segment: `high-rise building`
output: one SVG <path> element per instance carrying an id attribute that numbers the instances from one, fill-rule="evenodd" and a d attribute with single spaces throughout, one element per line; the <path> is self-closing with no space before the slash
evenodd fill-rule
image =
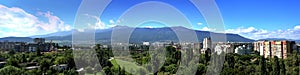
<path id="1" fill-rule="evenodd" d="M 254 51 L 261 52 L 260 55 L 263 56 L 264 42 L 266 41 L 256 41 L 258 42 L 254 42 Z"/>
<path id="2" fill-rule="evenodd" d="M 211 49 L 212 43 L 211 38 L 204 38 L 203 43 L 203 49 Z"/>
<path id="3" fill-rule="evenodd" d="M 294 45 L 295 45 L 295 41 L 291 41 L 283 40 L 281 41 L 262 41 L 254 42 L 254 50 L 259 52 L 261 56 L 264 56 L 265 58 L 270 57 L 272 58 L 276 56 L 279 58 L 283 58 L 283 59 L 287 58 L 288 54 L 287 56 L 288 53 L 292 53 Z"/>
<path id="4" fill-rule="evenodd" d="M 211 38 L 204 38 L 203 41 L 202 45 L 203 44 L 202 48 L 203 47 L 200 52 L 203 54 L 207 52 L 209 52 L 210 54 L 212 47 L 212 43 Z"/>

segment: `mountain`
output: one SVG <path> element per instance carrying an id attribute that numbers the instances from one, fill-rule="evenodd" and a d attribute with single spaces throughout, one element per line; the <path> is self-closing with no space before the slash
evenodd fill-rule
<path id="1" fill-rule="evenodd" d="M 41 38 L 54 37 L 61 37 L 70 35 L 74 32 L 80 32 L 77 30 L 73 30 L 75 29 L 68 31 L 62 31 L 48 34 L 43 35 L 39 35 L 29 36 L 32 38 Z M 112 28 L 108 28 L 110 29 L 98 29 L 94 31 L 97 33 L 104 32 L 112 30 Z"/>
<path id="2" fill-rule="evenodd" d="M 256 40 L 258 41 L 269 40 L 290 40 L 290 41 L 294 39 L 292 39 L 280 38 L 267 38 L 263 39 Z"/>
<path id="3" fill-rule="evenodd" d="M 0 41 L 4 41 L 17 42 L 31 42 L 33 39 L 29 37 L 3 37 L 5 38 L 0 38 Z"/>
<path id="4" fill-rule="evenodd" d="M 110 42 L 113 31 L 116 36 L 114 37 L 119 37 L 126 38 L 124 37 L 128 34 L 124 32 L 130 32 L 130 30 L 132 30 L 129 41 L 133 43 L 140 43 L 146 41 L 152 42 L 161 41 L 173 41 L 177 42 L 179 41 L 178 38 L 183 38 L 183 39 L 188 37 L 194 33 L 197 35 L 197 38 L 199 42 L 202 42 L 204 38 L 209 37 L 210 37 L 210 35 L 218 36 L 222 36 L 221 40 L 222 39 L 225 37 L 227 38 L 227 41 L 234 42 L 252 42 L 255 40 L 248 39 L 237 34 L 230 34 L 216 33 L 205 31 L 194 30 L 183 27 L 177 26 L 179 27 L 173 27 L 153 28 L 135 28 L 124 26 L 118 26 L 108 29 L 96 30 L 95 33 L 95 38 L 97 41 L 104 42 Z M 42 36 L 49 40 L 67 40 L 71 41 L 72 37 L 72 31 L 68 32 L 69 31 L 64 32 L 60 32 L 54 33 L 47 35 L 39 35 Z M 181 37 L 177 37 L 176 33 L 177 33 L 183 36 Z M 78 31 L 74 33 L 85 33 L 83 32 L 78 32 Z M 218 38 L 217 40 L 213 40 L 216 41 L 220 41 Z M 219 38 L 221 37 L 216 37 Z"/>
<path id="5" fill-rule="evenodd" d="M 257 41 L 270 40 L 284 40 L 295 41 L 296 43 L 300 43 L 300 40 L 289 39 L 283 38 L 267 38 L 263 39 L 255 40 Z"/>
<path id="6" fill-rule="evenodd" d="M 72 30 L 68 31 L 62 31 L 48 34 L 44 35 L 39 35 L 29 36 L 32 38 L 40 38 L 51 37 L 55 36 L 59 37 L 60 36 L 65 36 L 70 35 L 74 32 L 72 31 L 77 31 L 75 30 Z"/>
<path id="7" fill-rule="evenodd" d="M 179 41 L 177 36 L 175 32 L 173 31 L 178 31 L 179 33 L 186 34 L 193 32 L 195 32 L 197 36 L 198 40 L 198 41 L 202 42 L 203 39 L 207 37 L 210 37 L 210 35 L 222 36 L 222 35 L 226 36 L 227 40 L 227 41 L 234 42 L 252 42 L 255 40 L 248 39 L 237 34 L 230 34 L 214 33 L 206 31 L 202 31 L 194 30 L 182 27 L 172 27 L 154 28 L 135 28 L 124 26 L 116 26 L 116 27 L 109 29 L 100 30 L 96 30 L 95 36 L 96 34 L 96 40 L 103 40 L 110 41 L 113 29 L 116 34 L 116 37 L 123 37 L 127 35 L 127 34 L 123 32 L 129 32 L 131 29 L 132 31 L 129 41 L 132 42 L 140 42 L 147 41 L 151 42 L 160 41 Z M 70 40 L 72 37 L 72 35 L 67 35 L 69 36 L 58 36 L 48 37 L 45 39 L 60 40 Z M 218 41 L 220 40 L 216 40 L 214 41 Z"/>

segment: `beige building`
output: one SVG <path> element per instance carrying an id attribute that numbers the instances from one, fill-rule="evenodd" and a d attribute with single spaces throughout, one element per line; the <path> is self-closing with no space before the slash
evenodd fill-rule
<path id="1" fill-rule="evenodd" d="M 287 58 L 288 54 L 288 53 L 292 53 L 293 49 L 293 45 L 295 45 L 295 42 L 293 41 L 288 41 L 284 40 L 282 41 L 260 41 L 254 42 L 254 51 L 256 51 L 260 53 L 260 55 L 265 57 L 266 58 L 270 57 L 272 58 L 276 56 L 279 58 L 283 58 L 283 59 Z"/>

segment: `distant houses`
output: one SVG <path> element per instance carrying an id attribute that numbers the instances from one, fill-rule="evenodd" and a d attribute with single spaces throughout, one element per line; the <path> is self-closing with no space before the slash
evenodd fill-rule
<path id="1" fill-rule="evenodd" d="M 297 44 L 296 47 L 297 47 L 297 51 L 300 52 L 300 44 Z"/>
<path id="2" fill-rule="evenodd" d="M 55 51 L 56 49 L 57 48 L 55 43 L 49 42 L 45 42 L 45 39 L 43 38 L 35 38 L 33 41 L 33 43 L 19 42 L 10 42 L 8 41 L 0 42 L 0 50 L 5 51 L 13 50 L 19 52 L 33 52 L 37 51 L 38 48 L 41 52 L 44 52 Z"/>
<path id="3" fill-rule="evenodd" d="M 3 50 L 7 50 L 14 49 L 15 44 L 19 42 L 13 42 L 3 41 L 5 42 L 0 42 L 0 49 Z"/>

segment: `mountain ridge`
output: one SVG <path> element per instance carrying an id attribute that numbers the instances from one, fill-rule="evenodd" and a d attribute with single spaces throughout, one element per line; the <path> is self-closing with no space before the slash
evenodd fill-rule
<path id="1" fill-rule="evenodd" d="M 218 35 L 223 36 L 221 35 L 226 35 L 227 41 L 232 42 L 252 42 L 256 40 L 249 39 L 241 36 L 237 34 L 225 33 L 227 34 L 221 33 L 217 33 L 206 31 L 195 30 L 179 26 L 173 27 L 152 28 L 143 28 L 139 27 L 135 28 L 126 26 L 117 26 L 115 27 L 106 29 L 96 30 L 95 31 L 95 37 L 96 41 L 100 41 L 99 40 L 110 42 L 113 30 L 117 32 L 119 31 L 122 32 L 130 30 L 133 30 L 130 37 L 129 41 L 136 43 L 139 42 L 147 41 L 151 42 L 160 41 L 167 41 L 165 40 L 174 41 L 179 41 L 177 36 L 175 32 L 173 31 L 184 33 L 182 34 L 187 34 L 191 32 L 195 32 L 197 36 L 198 42 L 202 42 L 203 38 L 210 37 L 211 33 L 213 35 Z M 79 31 L 73 30 L 71 31 L 67 31 L 52 33 L 46 35 L 42 35 L 27 37 L 26 42 L 27 42 L 29 38 L 45 38 L 48 40 L 61 40 L 59 41 L 66 40 L 71 41 L 72 39 L 72 35 L 73 31 L 77 32 Z M 127 34 L 120 34 L 116 36 L 118 36 L 121 37 Z M 8 41 L 15 41 L 12 39 Z M 0 41 L 5 39 L 1 38 Z M 217 41 L 218 41 L 218 39 L 214 40 Z"/>

